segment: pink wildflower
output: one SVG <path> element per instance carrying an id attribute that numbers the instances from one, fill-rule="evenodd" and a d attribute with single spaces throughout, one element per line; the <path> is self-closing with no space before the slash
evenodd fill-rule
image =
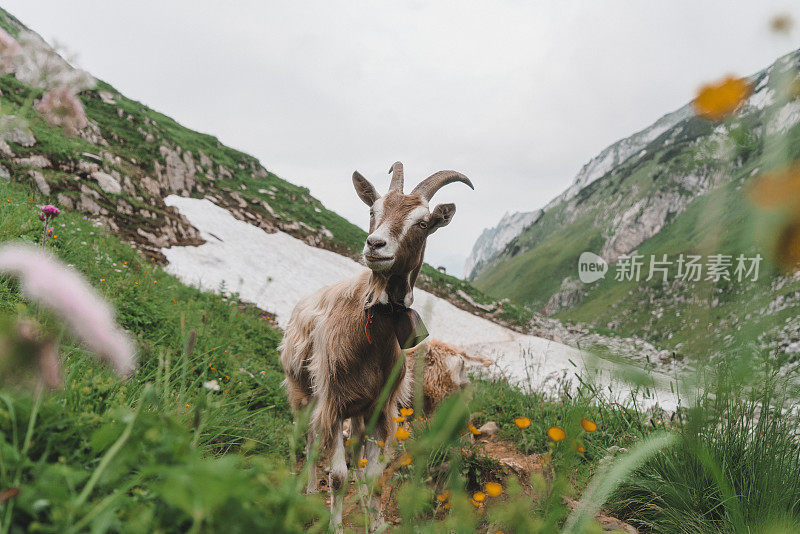
<path id="1" fill-rule="evenodd" d="M 48 216 L 56 217 L 60 214 L 60 210 L 56 207 L 52 205 L 45 205 L 40 208 L 42 213 L 47 215 Z"/>
<path id="2" fill-rule="evenodd" d="M 53 126 L 60 126 L 68 135 L 77 135 L 79 131 L 88 125 L 88 121 L 82 104 L 78 97 L 67 87 L 57 87 L 46 92 L 41 99 L 34 104 L 34 108 L 41 113 L 49 124 Z"/>
<path id="3" fill-rule="evenodd" d="M 117 372 L 128 376 L 136 367 L 134 346 L 128 335 L 116 324 L 112 307 L 85 280 L 78 272 L 62 263 L 51 254 L 25 245 L 11 244 L 0 247 L 0 272 L 17 275 L 23 295 L 55 313 L 69 326 L 74 335 L 84 343 L 86 347 L 111 364 Z"/>
<path id="4" fill-rule="evenodd" d="M 45 205 L 40 208 L 41 210 L 39 214 L 39 220 L 43 222 L 43 227 L 42 248 L 44 249 L 47 240 L 47 236 L 53 233 L 53 228 L 49 226 L 50 220 L 55 218 L 60 214 L 60 210 L 52 205 Z"/>

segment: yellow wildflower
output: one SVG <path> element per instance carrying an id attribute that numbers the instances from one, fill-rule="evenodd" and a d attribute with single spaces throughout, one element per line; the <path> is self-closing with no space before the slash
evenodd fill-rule
<path id="1" fill-rule="evenodd" d="M 597 424 L 594 422 L 586 418 L 582 418 L 580 423 L 582 428 L 587 432 L 595 432 L 598 428 Z"/>
<path id="2" fill-rule="evenodd" d="M 724 119 L 735 111 L 752 93 L 752 88 L 746 79 L 729 76 L 722 80 L 702 86 L 699 90 L 693 104 L 697 115 L 712 121 L 719 121 Z"/>
<path id="3" fill-rule="evenodd" d="M 477 429 L 474 425 L 470 423 L 467 428 L 473 435 L 477 436 L 481 434 L 480 430 Z"/>
<path id="4" fill-rule="evenodd" d="M 496 482 L 488 482 L 485 486 L 485 492 L 488 496 L 492 497 L 496 497 L 502 494 L 503 489 L 502 485 Z"/>
<path id="5" fill-rule="evenodd" d="M 560 442 L 566 438 L 566 432 L 562 428 L 557 426 L 553 426 L 548 429 L 547 432 L 548 437 L 555 442 Z"/>
<path id="6" fill-rule="evenodd" d="M 515 423 L 520 429 L 524 429 L 530 426 L 531 422 L 529 418 L 527 417 L 521 417 L 513 419 Z"/>
<path id="7" fill-rule="evenodd" d="M 399 427 L 395 433 L 394 435 L 397 440 L 400 441 L 404 441 L 410 437 L 410 435 L 409 431 L 402 427 Z"/>

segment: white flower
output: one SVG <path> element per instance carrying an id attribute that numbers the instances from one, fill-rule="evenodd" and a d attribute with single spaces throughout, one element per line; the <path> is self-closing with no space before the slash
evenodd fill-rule
<path id="1" fill-rule="evenodd" d="M 220 387 L 218 381 L 215 379 L 206 382 L 202 385 L 206 388 L 213 391 L 219 391 Z"/>
<path id="2" fill-rule="evenodd" d="M 76 94 L 84 90 L 93 88 L 96 84 L 96 80 L 85 71 L 74 68 L 40 37 L 32 32 L 27 31 L 19 33 L 18 42 L 21 47 L 21 51 L 17 56 L 15 75 L 18 80 L 28 85 L 42 89 L 50 89 L 58 87 L 67 88 L 71 93 Z"/>

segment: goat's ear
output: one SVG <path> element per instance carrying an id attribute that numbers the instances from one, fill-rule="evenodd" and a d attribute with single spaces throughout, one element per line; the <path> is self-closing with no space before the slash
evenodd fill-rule
<path id="1" fill-rule="evenodd" d="M 369 206 L 372 206 L 379 196 L 374 187 L 370 182 L 357 171 L 353 172 L 353 183 L 356 191 L 360 199 Z"/>
<path id="2" fill-rule="evenodd" d="M 455 204 L 448 203 L 446 204 L 440 204 L 436 206 L 430 216 L 428 224 L 429 229 L 429 233 L 432 233 L 439 228 L 445 226 L 451 222 L 456 210 Z"/>

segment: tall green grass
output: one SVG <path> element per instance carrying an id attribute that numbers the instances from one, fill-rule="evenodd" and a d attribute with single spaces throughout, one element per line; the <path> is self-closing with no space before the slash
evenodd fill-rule
<path id="1" fill-rule="evenodd" d="M 797 414 L 792 395 L 792 382 L 796 377 L 776 373 L 770 366 L 761 366 L 759 361 L 746 360 L 732 366 L 728 361 L 719 365 L 710 381 L 704 383 L 704 393 L 687 413 L 678 433 L 679 441 L 652 458 L 634 473 L 612 499 L 611 506 L 616 513 L 648 531 L 663 533 L 740 532 L 794 532 L 800 530 L 800 452 Z M 753 373 L 749 376 L 743 376 L 749 367 Z"/>

